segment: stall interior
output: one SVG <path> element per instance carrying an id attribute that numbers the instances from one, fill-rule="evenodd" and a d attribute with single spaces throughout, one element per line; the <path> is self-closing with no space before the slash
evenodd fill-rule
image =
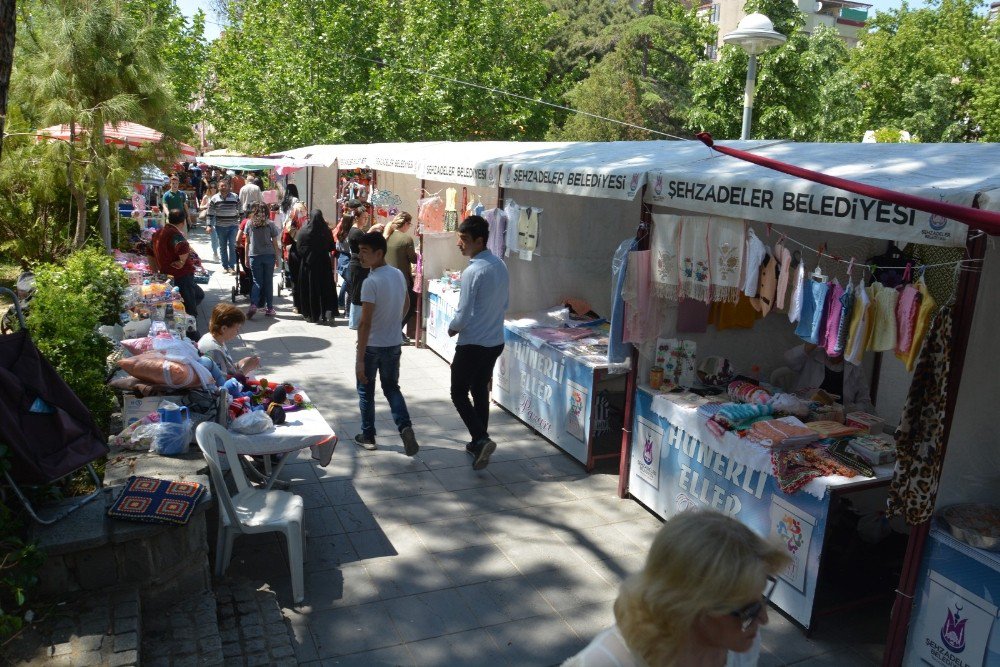
<path id="1" fill-rule="evenodd" d="M 824 573 L 834 573 L 817 584 L 817 607 L 824 607 L 878 593 L 888 597 L 899 578 L 908 531 L 901 519 L 886 519 L 888 480 L 895 455 L 894 435 L 919 351 L 937 307 L 951 301 L 963 249 L 929 248 L 912 244 L 901 250 L 886 241 L 722 218 L 699 217 L 653 207 L 648 251 L 631 254 L 624 283 L 625 339 L 638 345 L 640 390 L 653 397 L 653 411 L 667 403 L 697 410 L 698 424 L 738 449 L 731 460 L 761 458 L 756 467 L 772 474 L 782 494 L 795 495 L 815 479 L 873 480 L 862 492 L 839 494 L 831 502 L 824 540 Z"/>

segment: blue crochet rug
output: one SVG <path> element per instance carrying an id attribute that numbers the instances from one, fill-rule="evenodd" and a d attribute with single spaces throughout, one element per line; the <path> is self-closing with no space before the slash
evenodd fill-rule
<path id="1" fill-rule="evenodd" d="M 113 518 L 164 524 L 185 525 L 199 502 L 206 492 L 205 485 L 192 482 L 178 482 L 138 476 L 131 476 L 126 483 L 124 488 L 109 510 L 107 515 Z"/>

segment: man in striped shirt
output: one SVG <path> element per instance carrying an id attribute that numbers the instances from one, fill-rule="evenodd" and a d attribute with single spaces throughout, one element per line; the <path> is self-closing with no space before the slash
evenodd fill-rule
<path id="1" fill-rule="evenodd" d="M 234 273 L 237 267 L 236 240 L 239 225 L 240 205 L 239 197 L 231 192 L 231 182 L 227 177 L 219 181 L 219 192 L 212 197 L 209 202 L 209 216 L 214 217 L 216 233 L 219 241 L 221 260 L 225 272 Z"/>

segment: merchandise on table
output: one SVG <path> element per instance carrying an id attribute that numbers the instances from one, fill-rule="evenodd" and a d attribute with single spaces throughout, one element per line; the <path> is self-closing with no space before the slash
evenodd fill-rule
<path id="1" fill-rule="evenodd" d="M 1000 506 L 982 503 L 964 503 L 947 507 L 938 514 L 940 518 L 954 537 L 959 540 L 974 547 L 994 551 L 1000 551 Z"/>

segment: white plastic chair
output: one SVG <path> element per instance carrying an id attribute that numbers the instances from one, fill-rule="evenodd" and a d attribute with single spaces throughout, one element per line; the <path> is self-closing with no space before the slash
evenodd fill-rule
<path id="1" fill-rule="evenodd" d="M 196 440 L 208 464 L 216 496 L 220 503 L 218 537 L 216 551 L 216 575 L 222 576 L 231 559 L 233 543 L 237 535 L 279 531 L 284 533 L 288 547 L 294 603 L 301 603 L 304 599 L 303 566 L 305 547 L 305 532 L 303 526 L 304 499 L 288 491 L 258 489 L 248 483 L 240 463 L 240 458 L 229 432 L 217 423 L 204 422 L 196 429 Z M 218 459 L 218 451 L 224 451 L 238 491 L 235 495 L 230 495 Z"/>

